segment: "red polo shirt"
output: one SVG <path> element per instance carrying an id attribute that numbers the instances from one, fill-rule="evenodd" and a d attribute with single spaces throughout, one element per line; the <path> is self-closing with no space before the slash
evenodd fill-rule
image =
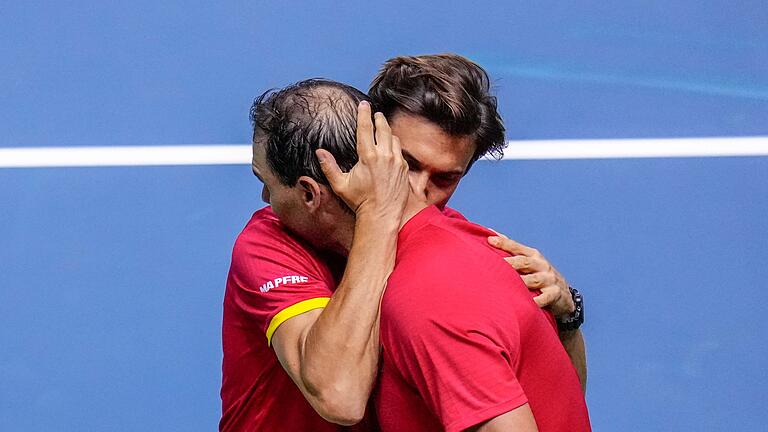
<path id="1" fill-rule="evenodd" d="M 346 428 L 324 421 L 312 408 L 280 364 L 270 344 L 271 338 L 278 326 L 287 320 L 310 310 L 325 307 L 337 285 L 337 280 L 326 264 L 329 257 L 319 255 L 307 245 L 287 232 L 269 207 L 265 207 L 254 214 L 236 240 L 224 298 L 222 337 L 224 358 L 222 368 L 223 378 L 221 392 L 223 414 L 219 426 L 220 431 L 309 431 L 328 432 L 369 430 L 365 421 L 356 427 Z"/>
<path id="2" fill-rule="evenodd" d="M 382 368 L 376 392 L 376 406 L 380 424 L 383 431 L 459 431 L 508 412 L 528 402 L 540 431 L 590 431 L 590 425 L 586 406 L 576 372 L 558 338 L 551 314 L 542 311 L 532 299 L 533 293 L 529 291 L 513 268 L 501 258 L 506 255 L 488 245 L 486 238 L 493 232 L 465 220 L 447 217 L 434 207 L 428 207 L 412 218 L 400 231 L 395 271 L 391 276 L 382 302 L 381 317 Z"/>

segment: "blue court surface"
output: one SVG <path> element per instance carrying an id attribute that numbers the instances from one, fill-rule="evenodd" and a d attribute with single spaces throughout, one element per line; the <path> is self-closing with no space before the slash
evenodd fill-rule
<path id="1" fill-rule="evenodd" d="M 320 2 L 310 5 L 242 2 L 198 3 L 140 1 L 128 3 L 22 2 L 5 5 L 0 20 L 0 52 L 5 60 L 0 72 L 0 148 L 248 143 L 248 107 L 262 90 L 312 76 L 326 76 L 364 88 L 384 60 L 394 55 L 455 51 L 484 64 L 493 78 L 511 140 L 768 136 L 768 6 L 763 2 L 557 2 L 476 4 L 428 1 L 415 5 Z M 220 414 L 221 304 L 233 241 L 253 211 L 261 207 L 260 186 L 247 165 L 44 168 L 0 168 L 0 431 L 215 431 Z M 472 168 L 451 204 L 472 219 L 541 250 L 585 296 L 589 376 L 587 398 L 595 431 L 678 431 L 767 430 L 762 414 L 768 404 L 766 307 L 768 297 L 768 157 L 716 157 L 481 161 Z"/>

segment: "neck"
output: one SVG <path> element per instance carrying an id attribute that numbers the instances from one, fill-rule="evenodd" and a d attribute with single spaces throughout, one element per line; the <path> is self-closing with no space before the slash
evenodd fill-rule
<path id="1" fill-rule="evenodd" d="M 422 210 L 428 206 L 426 203 L 418 199 L 411 193 L 405 208 L 400 226 L 400 229 L 412 218 Z"/>
<path id="2" fill-rule="evenodd" d="M 328 226 L 332 227 L 329 231 L 323 233 L 323 238 L 322 240 L 324 244 L 322 249 L 330 251 L 345 257 L 349 254 L 354 236 L 355 224 L 355 220 L 353 216 L 352 215 L 349 219 L 341 217 L 335 223 Z"/>
<path id="3" fill-rule="evenodd" d="M 321 249 L 330 251 L 347 257 L 351 248 L 354 236 L 355 220 L 349 221 L 345 220 L 342 222 L 334 224 L 331 231 L 323 234 L 323 245 Z M 429 206 L 412 195 L 410 195 L 405 207 L 399 228 L 400 229 L 412 218 L 422 210 Z"/>
<path id="4" fill-rule="evenodd" d="M 356 222 L 353 214 L 339 207 L 338 209 L 324 210 L 311 215 L 300 237 L 308 241 L 316 250 L 331 252 L 343 256 L 347 256 L 351 247 Z"/>

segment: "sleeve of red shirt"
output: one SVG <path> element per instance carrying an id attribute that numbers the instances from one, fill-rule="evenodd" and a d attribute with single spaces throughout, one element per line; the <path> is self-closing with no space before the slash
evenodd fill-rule
<path id="1" fill-rule="evenodd" d="M 293 317 L 313 309 L 322 308 L 326 306 L 332 294 L 332 279 L 328 271 L 321 268 L 316 257 L 291 238 L 279 231 L 271 230 L 261 230 L 255 235 L 241 234 L 234 247 L 228 283 L 236 306 L 263 331 L 269 344 L 274 332 L 280 324 Z"/>
<path id="2" fill-rule="evenodd" d="M 432 316 L 428 310 L 410 310 L 402 307 L 389 323 L 392 343 L 397 345 L 388 354 L 395 368 L 401 373 L 404 380 L 416 389 L 422 399 L 447 431 L 460 431 L 508 412 L 526 403 L 527 399 L 517 379 L 514 366 L 518 353 L 503 347 L 498 343 L 498 330 L 480 326 L 468 326 L 460 320 L 447 320 Z M 519 328 L 508 328 L 503 330 L 507 339 L 511 338 L 519 340 Z"/>

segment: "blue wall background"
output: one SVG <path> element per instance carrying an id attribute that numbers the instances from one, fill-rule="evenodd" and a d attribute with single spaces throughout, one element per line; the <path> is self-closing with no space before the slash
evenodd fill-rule
<path id="1" fill-rule="evenodd" d="M 365 88 L 383 60 L 395 55 L 455 51 L 486 65 L 495 82 L 510 139 L 595 138 L 768 135 L 768 5 L 762 1 L 570 2 L 438 2 L 367 4 L 360 2 L 271 3 L 263 2 L 20 2 L 4 4 L 0 16 L 0 147 L 246 143 L 249 136 L 248 111 L 252 98 L 264 90 L 311 76 L 325 76 Z M 260 207 L 259 186 L 247 166 L 0 169 L 0 431 L 213 430 L 219 418 L 221 302 L 232 242 L 252 211 Z M 765 303 L 768 269 L 768 158 L 675 159 L 481 162 L 465 180 L 452 204 L 474 219 L 542 250 L 587 297 L 590 377 L 588 399 L 595 431 L 768 430 L 759 415 L 768 403 Z"/>

